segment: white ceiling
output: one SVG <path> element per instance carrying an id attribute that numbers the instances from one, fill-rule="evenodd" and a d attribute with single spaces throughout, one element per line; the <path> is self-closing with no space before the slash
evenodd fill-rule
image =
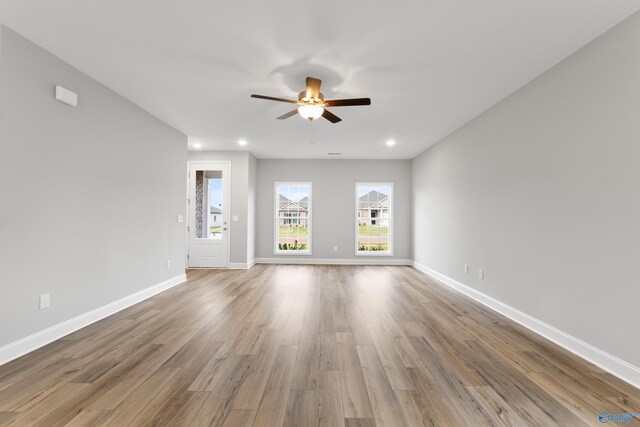
<path id="1" fill-rule="evenodd" d="M 198 141 L 208 150 L 251 150 L 258 158 L 328 158 L 327 152 L 342 152 L 342 158 L 412 158 L 640 8 L 640 0 L 405 0 L 401 1 L 327 0 L 318 3 L 304 0 L 269 1 L 157 0 L 0 0 L 0 21 L 86 73 L 189 136 L 190 143 Z M 331 109 L 344 120 L 336 125 L 322 119 L 310 124 L 297 115 L 283 122 L 274 118 L 290 110 L 292 105 L 249 98 L 251 93 L 294 98 L 304 87 L 305 76 L 321 77 L 326 98 L 372 97 L 372 106 Z M 384 142 L 392 137 L 398 144 L 388 148 Z M 249 141 L 245 148 L 237 144 L 239 138 Z"/>

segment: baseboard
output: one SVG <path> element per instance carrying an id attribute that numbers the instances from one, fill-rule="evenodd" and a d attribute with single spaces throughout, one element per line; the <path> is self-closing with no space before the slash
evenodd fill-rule
<path id="1" fill-rule="evenodd" d="M 413 267 L 453 289 L 466 295 L 480 303 L 518 323 L 530 330 L 555 343 L 582 358 L 592 363 L 635 387 L 640 389 L 640 368 L 635 366 L 562 331 L 508 305 L 436 271 L 413 261 Z"/>
<path id="2" fill-rule="evenodd" d="M 43 330 L 4 346 L 0 348 L 0 365 L 4 364 L 80 329 L 118 312 L 186 281 L 186 274 L 182 274 L 172 278 L 105 305 Z"/>
<path id="3" fill-rule="evenodd" d="M 256 258 L 255 263 L 260 264 L 296 264 L 319 265 L 392 265 L 411 266 L 413 261 L 406 259 L 397 259 L 380 257 L 375 259 L 369 258 L 343 259 L 328 259 L 301 257 L 276 257 L 272 258 Z"/>
<path id="4" fill-rule="evenodd" d="M 255 259 L 245 263 L 229 263 L 229 269 L 249 269 L 255 265 Z"/>

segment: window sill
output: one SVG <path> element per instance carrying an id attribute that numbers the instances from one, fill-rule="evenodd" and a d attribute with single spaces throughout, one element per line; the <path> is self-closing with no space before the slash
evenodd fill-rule
<path id="1" fill-rule="evenodd" d="M 372 251 L 370 252 L 357 252 L 356 251 L 355 256 L 366 256 L 381 257 L 387 256 L 385 257 L 390 257 L 394 256 L 393 252 L 388 252 Z"/>

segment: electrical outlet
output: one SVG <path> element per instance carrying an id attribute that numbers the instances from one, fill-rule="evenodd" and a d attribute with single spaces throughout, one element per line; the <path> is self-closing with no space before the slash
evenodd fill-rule
<path id="1" fill-rule="evenodd" d="M 39 309 L 41 310 L 49 308 L 50 304 L 50 294 L 47 293 L 47 294 L 40 295 L 39 300 Z"/>
<path id="2" fill-rule="evenodd" d="M 177 215 L 177 221 L 178 223 L 182 223 L 184 222 L 184 218 L 183 215 Z"/>
<path id="3" fill-rule="evenodd" d="M 480 279 L 480 280 L 484 280 L 484 271 L 483 269 L 479 269 L 478 271 L 478 275 Z"/>
<path id="4" fill-rule="evenodd" d="M 169 269 L 171 268 L 171 260 L 166 260 L 166 268 Z"/>
<path id="5" fill-rule="evenodd" d="M 338 246 L 334 246 L 333 250 L 335 251 L 333 252 L 338 252 Z"/>
<path id="6" fill-rule="evenodd" d="M 464 266 L 464 273 L 467 274 L 469 273 L 469 267 L 466 263 Z"/>

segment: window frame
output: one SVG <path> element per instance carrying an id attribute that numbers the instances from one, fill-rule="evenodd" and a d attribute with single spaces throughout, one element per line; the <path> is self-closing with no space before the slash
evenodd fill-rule
<path id="1" fill-rule="evenodd" d="M 273 224 L 273 255 L 286 255 L 307 256 L 312 255 L 312 233 L 313 229 L 312 218 L 313 207 L 312 209 L 313 193 L 312 182 L 300 181 L 274 181 L 274 202 L 273 215 L 274 219 Z M 281 250 L 278 248 L 279 228 L 279 197 L 278 186 L 301 186 L 303 185 L 309 187 L 308 215 L 306 218 L 308 225 L 308 250 Z M 297 216 L 295 219 L 299 220 L 303 217 Z M 290 217 L 289 220 L 293 220 L 294 217 Z"/>
<path id="2" fill-rule="evenodd" d="M 394 256 L 394 225 L 395 221 L 394 212 L 394 195 L 395 191 L 393 182 L 355 182 L 355 193 L 354 197 L 355 201 L 355 219 L 354 224 L 355 238 L 354 242 L 355 250 L 355 256 Z M 390 188 L 389 201 L 389 233 L 388 250 L 383 252 L 381 251 L 359 251 L 358 237 L 359 227 L 358 223 L 360 218 L 359 213 L 360 208 L 359 203 L 358 190 L 359 186 L 387 186 Z"/>

